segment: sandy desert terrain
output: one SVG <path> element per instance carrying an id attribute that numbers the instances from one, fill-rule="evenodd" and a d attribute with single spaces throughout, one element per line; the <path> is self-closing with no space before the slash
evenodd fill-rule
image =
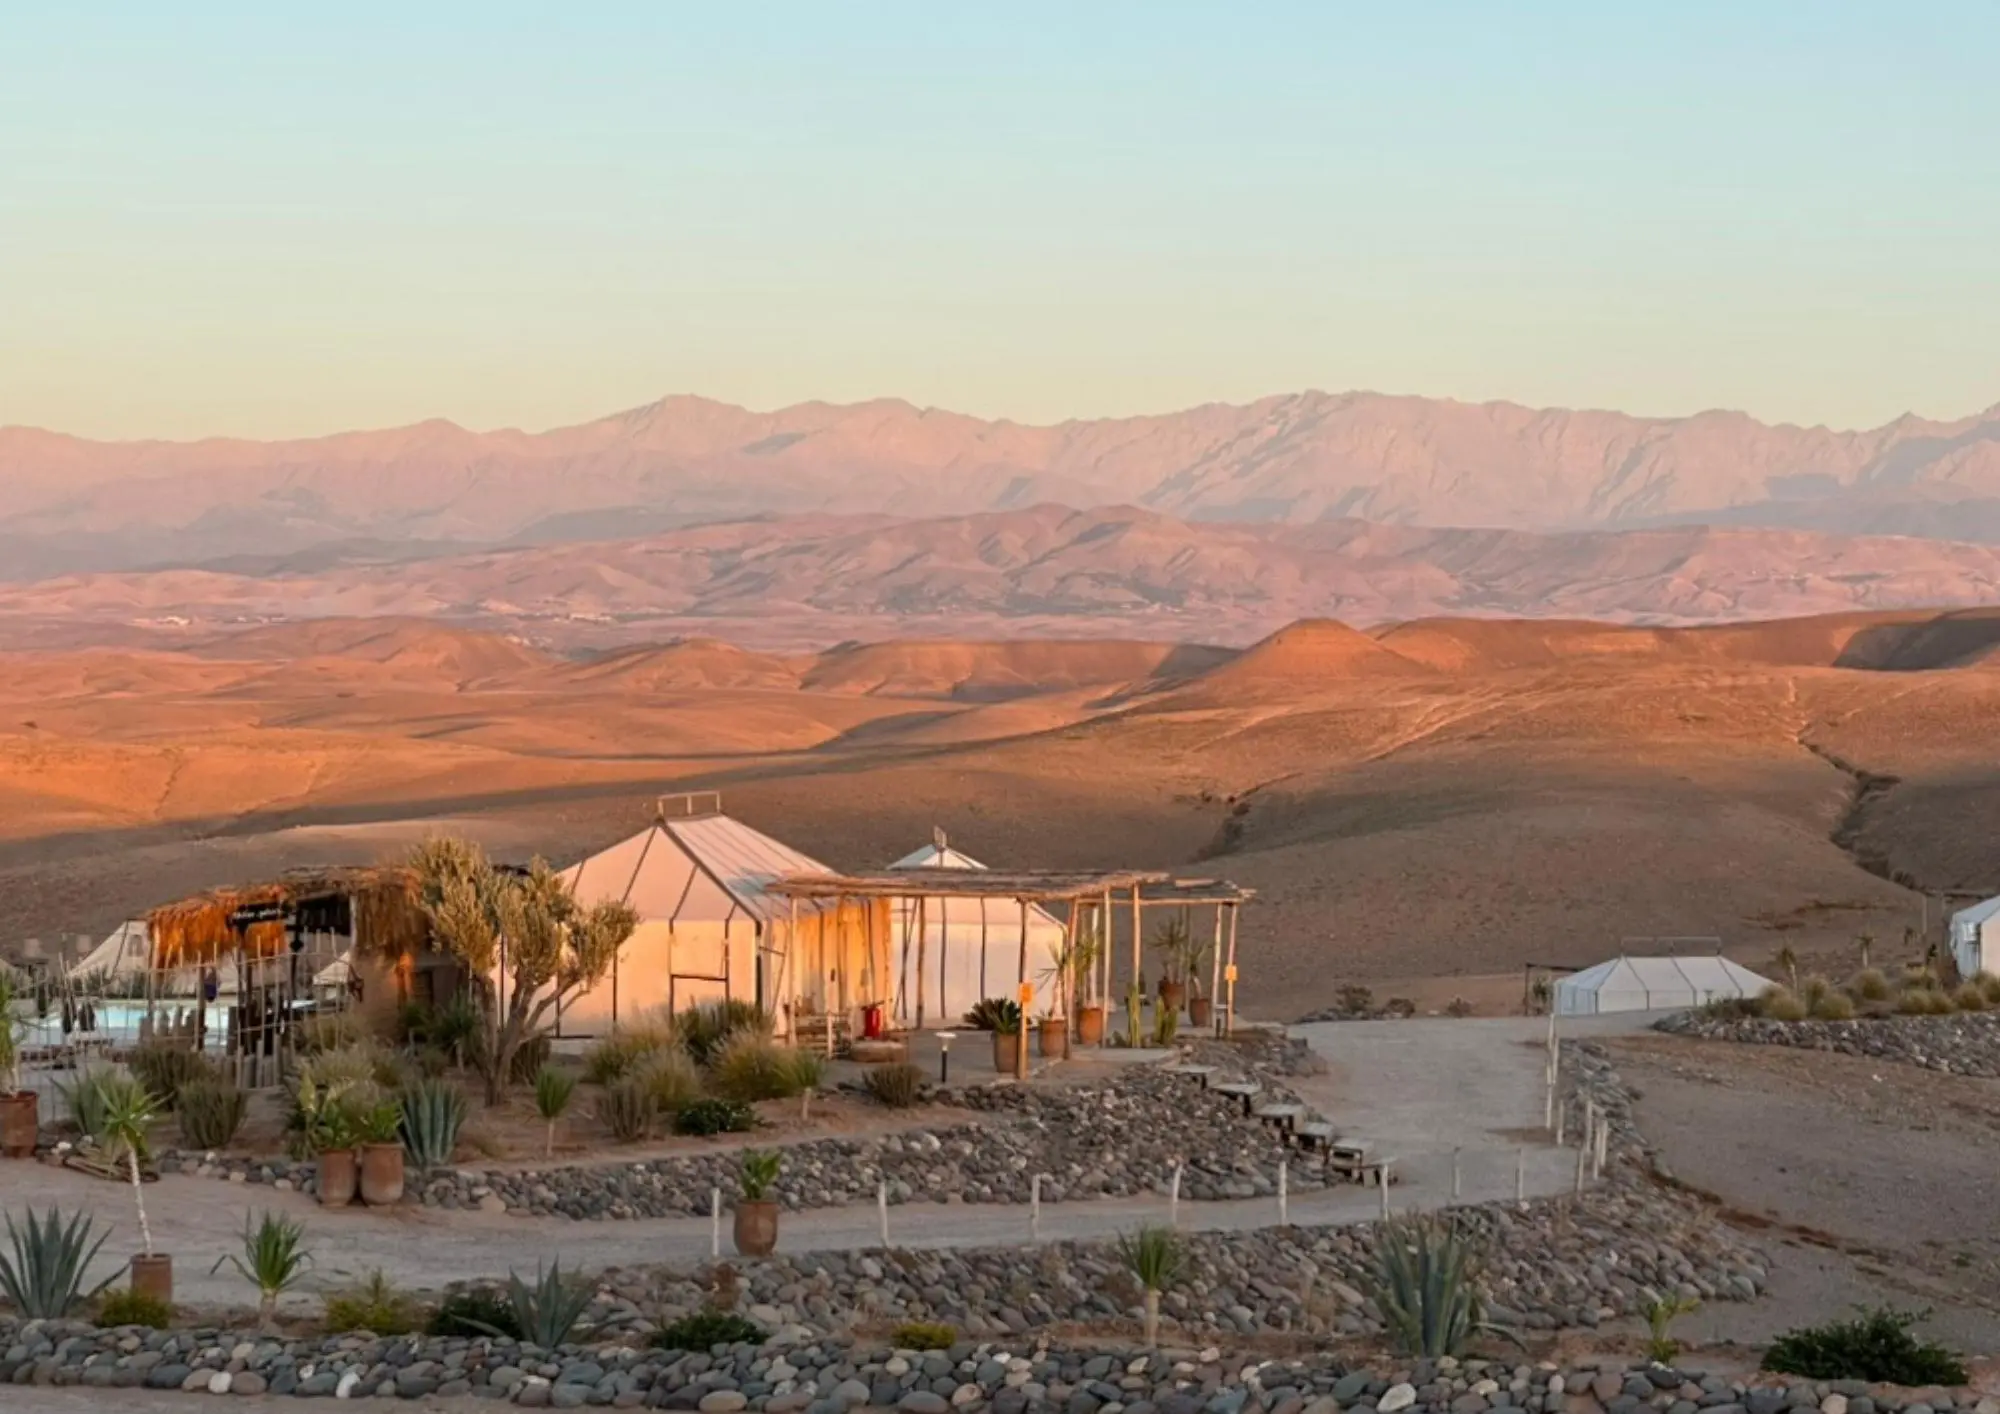
<path id="1" fill-rule="evenodd" d="M 1324 1006 L 1344 983 L 1407 989 L 1431 1006 L 1461 995 L 1496 1008 L 1517 997 L 1522 962 L 1589 963 L 1636 937 L 1715 937 L 1754 966 L 1785 945 L 1844 970 L 1862 931 L 1892 952 L 1940 906 L 1917 891 L 2000 891 L 1991 841 L 2000 818 L 2000 615 L 1850 616 L 1697 629 L 1650 629 L 1539 621 L 1426 621 L 1364 633 L 1327 620 L 1296 623 L 1245 651 L 1145 642 L 891 642 L 786 656 L 698 640 L 569 660 L 495 636 L 400 620 L 329 620 L 228 634 L 167 651 L 118 648 L 8 653 L 0 665 L 0 943 L 104 931 L 148 904 L 298 863 L 380 859 L 434 828 L 469 829 L 506 856 L 571 857 L 637 828 L 661 791 L 719 788 L 728 810 L 837 867 L 880 866 L 945 828 L 962 848 L 996 866 L 1135 865 L 1221 871 L 1261 893 L 1243 928 L 1246 1006 L 1276 1016 Z"/>

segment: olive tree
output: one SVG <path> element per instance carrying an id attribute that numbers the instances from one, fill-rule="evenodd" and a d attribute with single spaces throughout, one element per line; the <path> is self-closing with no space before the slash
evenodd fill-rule
<path id="1" fill-rule="evenodd" d="M 618 950 L 637 925 L 637 913 L 625 902 L 580 903 L 546 862 L 538 858 L 524 873 L 495 868 L 476 844 L 454 838 L 434 838 L 418 846 L 410 859 L 420 901 L 438 947 L 456 958 L 472 976 L 489 984 L 483 995 L 487 1024 L 483 1059 L 487 1104 L 498 1103 L 521 1049 L 539 1036 L 549 1015 L 604 978 Z"/>

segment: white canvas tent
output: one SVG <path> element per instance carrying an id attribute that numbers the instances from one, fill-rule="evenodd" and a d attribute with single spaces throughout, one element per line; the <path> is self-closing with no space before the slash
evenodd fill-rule
<path id="1" fill-rule="evenodd" d="M 1954 961 L 1961 976 L 1969 979 L 1982 974 L 2000 974 L 2000 897 L 1995 897 L 1953 914 L 1950 925 L 1950 942 Z"/>
<path id="2" fill-rule="evenodd" d="M 1555 1010 L 1558 1015 L 1573 1016 L 1621 1012 L 1685 1009 L 1724 999 L 1756 997 L 1773 983 L 1717 954 L 1701 956 L 1617 957 L 1557 981 L 1555 988 Z"/>
<path id="3" fill-rule="evenodd" d="M 143 975 L 150 967 L 152 951 L 148 924 L 143 920 L 132 920 L 121 924 L 68 971 L 75 978 L 101 978 L 114 981 Z"/>
<path id="4" fill-rule="evenodd" d="M 1018 903 L 1003 899 L 931 897 L 923 899 L 899 898 L 891 900 L 890 925 L 894 941 L 895 1019 L 899 1025 L 916 1025 L 920 1013 L 925 1028 L 952 1028 L 984 997 L 1013 997 L 1018 982 L 1022 916 Z M 1065 925 L 1041 907 L 1031 905 L 1028 911 L 1029 977 L 1036 983 L 1038 997 L 1050 991 L 1042 977 L 1062 945 Z M 933 843 L 894 862 L 889 868 L 985 870 L 984 864 L 950 847 L 940 831 Z"/>

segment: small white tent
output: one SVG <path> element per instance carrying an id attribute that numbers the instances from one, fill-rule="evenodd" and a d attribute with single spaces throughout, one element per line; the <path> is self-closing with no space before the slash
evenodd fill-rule
<path id="1" fill-rule="evenodd" d="M 149 925 L 143 920 L 131 920 L 120 925 L 75 965 L 69 969 L 71 976 L 78 978 L 100 978 L 106 981 L 115 981 L 143 975 L 150 967 L 151 947 Z"/>
<path id="2" fill-rule="evenodd" d="M 1969 979 L 1982 974 L 2000 974 L 2000 897 L 1995 897 L 1955 913 L 1951 918 L 1950 941 L 1954 961 L 1961 976 Z"/>
<path id="3" fill-rule="evenodd" d="M 1620 1012 L 1686 1009 L 1717 1000 L 1756 997 L 1773 983 L 1719 955 L 1672 957 L 1617 957 L 1557 981 L 1554 1006 L 1558 1015 L 1573 1016 Z"/>
<path id="4" fill-rule="evenodd" d="M 925 1028 L 950 1028 L 960 1024 L 965 1013 L 986 997 L 1012 998 L 1018 985 L 1021 936 L 1020 904 L 1006 899 L 935 897 L 916 899 L 899 897 L 892 900 L 890 916 L 895 994 L 894 1017 L 898 1025 L 915 1025 L 920 1012 Z M 1062 945 L 1065 925 L 1041 907 L 1030 906 L 1027 917 L 1029 974 L 1039 997 L 1050 994 L 1044 976 Z M 951 847 L 939 831 L 932 844 L 893 862 L 889 868 L 983 870 L 987 866 Z"/>

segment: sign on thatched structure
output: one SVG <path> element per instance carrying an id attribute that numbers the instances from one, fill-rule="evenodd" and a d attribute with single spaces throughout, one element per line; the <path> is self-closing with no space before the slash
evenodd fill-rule
<path id="1" fill-rule="evenodd" d="M 430 931 L 416 894 L 414 874 L 402 866 L 297 871 L 270 882 L 220 888 L 156 908 L 147 916 L 155 970 L 212 965 L 234 957 L 252 960 L 280 956 L 288 951 L 287 917 L 309 931 L 350 934 L 356 952 L 365 957 L 412 957 L 426 946 Z M 245 912 L 279 915 L 241 926 L 232 919 Z"/>

